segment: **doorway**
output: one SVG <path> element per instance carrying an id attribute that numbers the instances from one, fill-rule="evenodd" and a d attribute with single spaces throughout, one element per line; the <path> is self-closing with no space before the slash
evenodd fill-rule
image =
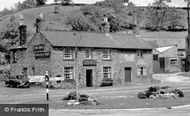
<path id="1" fill-rule="evenodd" d="M 125 67 L 125 82 L 131 82 L 131 67 Z"/>
<path id="2" fill-rule="evenodd" d="M 93 70 L 91 69 L 87 69 L 86 72 L 86 86 L 88 87 L 92 87 L 93 85 L 93 74 L 92 76 Z"/>
<path id="3" fill-rule="evenodd" d="M 181 72 L 185 72 L 186 70 L 186 59 L 181 59 Z"/>

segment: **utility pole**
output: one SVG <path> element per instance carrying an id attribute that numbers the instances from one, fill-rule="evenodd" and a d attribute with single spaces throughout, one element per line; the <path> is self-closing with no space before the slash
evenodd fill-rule
<path id="1" fill-rule="evenodd" d="M 190 2 L 187 2 L 187 13 L 188 27 L 188 35 L 186 41 L 186 71 L 189 71 L 190 60 L 189 56 L 190 58 L 190 16 L 189 12 Z"/>
<path id="2" fill-rule="evenodd" d="M 75 74 L 76 88 L 76 97 L 78 101 L 78 84 L 79 86 L 78 82 L 79 84 L 78 79 L 78 70 L 77 59 L 77 55 L 78 47 L 77 49 L 77 44 L 76 42 L 75 49 Z"/>
<path id="3" fill-rule="evenodd" d="M 79 80 L 78 67 L 78 61 L 77 60 L 78 56 L 77 58 L 78 50 L 78 43 L 79 43 L 81 39 L 81 35 L 79 35 L 79 39 L 78 37 L 75 39 L 78 39 L 76 42 L 75 47 L 75 71 L 74 69 L 75 73 L 76 86 L 75 90 L 76 88 L 76 92 L 77 102 L 79 98 L 78 92 L 79 94 Z M 76 35 L 77 37 L 77 34 L 73 34 Z"/>

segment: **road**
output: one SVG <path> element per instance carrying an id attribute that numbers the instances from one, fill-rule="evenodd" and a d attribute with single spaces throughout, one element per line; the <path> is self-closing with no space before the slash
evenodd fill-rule
<path id="1" fill-rule="evenodd" d="M 1 90 L 0 97 L 0 103 L 10 104 L 13 103 L 27 103 L 35 101 L 41 101 L 39 100 L 45 101 L 46 97 L 46 89 L 44 88 L 38 88 L 34 87 L 27 89 L 29 88 L 20 89 L 22 88 L 9 88 L 5 87 L 4 83 L 0 83 L 0 92 Z M 133 92 L 137 93 L 146 89 L 153 84 L 149 84 L 147 85 L 142 85 L 118 87 L 113 87 L 95 88 L 86 88 L 80 89 L 80 92 L 85 94 L 92 95 L 101 95 L 103 94 L 110 95 L 114 93 L 119 93 L 117 94 L 124 93 L 128 93 Z M 60 99 L 69 92 L 73 90 L 50 90 L 49 95 L 50 93 L 50 99 Z M 184 89 L 187 91 L 189 90 L 190 92 L 190 87 L 188 83 L 176 85 L 169 84 L 176 87 L 179 89 Z M 162 84 L 165 85 L 169 85 L 167 84 Z"/>
<path id="2" fill-rule="evenodd" d="M 170 109 L 162 108 L 144 109 L 119 109 L 115 110 L 115 109 L 94 110 L 50 110 L 50 116 L 189 116 L 190 114 L 190 106 L 186 106 L 188 107 L 176 108 Z"/>
<path id="3" fill-rule="evenodd" d="M 100 116 L 98 115 L 105 116 L 134 116 L 186 116 L 190 115 L 190 106 L 186 106 L 184 107 L 176 108 L 172 107 L 172 109 L 163 108 L 143 109 L 116 109 L 118 110 L 112 109 L 111 110 L 107 109 L 83 110 L 68 110 L 64 109 L 60 110 L 50 109 L 50 116 L 60 116 L 58 115 L 65 116 L 83 116 L 87 115 Z M 37 101 L 45 101 L 46 95 L 45 91 L 46 92 L 45 88 L 42 88 L 32 87 L 28 89 L 13 88 L 9 88 L 5 87 L 4 83 L 0 82 L 0 103 L 2 104 L 23 103 L 31 103 Z M 117 94 L 124 93 L 136 93 L 140 91 L 143 91 L 150 86 L 156 84 L 146 84 L 148 85 L 142 84 L 138 84 L 140 85 L 131 86 L 131 85 L 119 87 L 114 87 L 94 88 L 86 88 L 80 89 L 80 92 L 85 94 L 86 92 L 89 96 L 94 95 L 101 96 L 106 94 L 108 96 L 114 93 L 119 93 Z M 73 90 L 50 90 L 50 100 L 53 99 L 61 99 L 64 95 Z M 164 83 L 166 82 L 157 85 L 169 85 L 176 88 L 181 89 L 182 89 L 189 92 L 190 90 L 190 83 L 187 83 L 187 81 L 184 83 Z"/>

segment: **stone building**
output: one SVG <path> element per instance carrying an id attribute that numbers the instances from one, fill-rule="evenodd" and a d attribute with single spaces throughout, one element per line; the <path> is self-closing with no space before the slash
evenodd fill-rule
<path id="1" fill-rule="evenodd" d="M 114 85 L 127 83 L 150 82 L 152 79 L 153 68 L 152 55 L 152 48 L 147 43 L 142 40 L 138 39 L 133 35 L 128 34 L 108 33 L 77 32 L 51 31 L 43 31 L 40 29 L 41 21 L 38 17 L 36 24 L 36 33 L 25 40 L 27 36 L 22 36 L 22 34 L 26 34 L 26 30 L 25 26 L 21 25 L 19 29 L 25 33 L 21 32 L 20 41 L 24 40 L 26 42 L 20 42 L 20 46 L 14 46 L 11 50 L 11 75 L 26 75 L 30 76 L 35 75 L 45 75 L 45 71 L 48 71 L 51 77 L 63 77 L 66 79 L 75 79 L 77 76 L 79 79 L 80 85 L 89 87 L 92 86 L 99 86 L 103 78 L 112 78 Z"/>
<path id="2" fill-rule="evenodd" d="M 186 55 L 186 42 L 185 37 L 187 34 L 187 32 L 166 32 L 162 31 L 158 32 L 151 32 L 141 31 L 140 34 L 140 39 L 142 39 L 148 42 L 154 48 L 153 53 L 153 60 L 154 58 L 153 67 L 154 67 L 153 70 L 154 73 L 165 72 L 182 72 L 187 71 L 186 62 L 187 64 Z M 155 46 L 155 41 L 158 44 L 156 45 Z M 154 50 L 158 51 L 159 52 L 154 52 Z"/>

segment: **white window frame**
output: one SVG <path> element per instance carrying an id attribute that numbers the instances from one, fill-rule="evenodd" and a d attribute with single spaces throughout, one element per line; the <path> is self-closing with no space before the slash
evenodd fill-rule
<path id="1" fill-rule="evenodd" d="M 172 65 L 178 65 L 179 63 L 178 64 L 179 59 L 177 58 L 169 58 L 169 64 Z M 171 64 L 171 60 L 176 60 L 176 64 Z"/>
<path id="2" fill-rule="evenodd" d="M 73 59 L 73 49 L 71 48 L 65 48 L 64 50 L 64 54 L 63 55 L 64 59 Z M 68 50 L 70 51 L 66 53 L 66 50 Z"/>
<path id="3" fill-rule="evenodd" d="M 103 66 L 102 69 L 103 78 L 112 78 L 112 67 L 110 66 Z M 107 68 L 106 70 L 104 69 Z M 105 71 L 106 71 L 106 72 L 105 73 Z"/>
<path id="4" fill-rule="evenodd" d="M 147 67 L 145 66 L 138 66 L 137 69 L 137 76 L 147 76 Z"/>
<path id="5" fill-rule="evenodd" d="M 85 52 L 86 59 L 92 59 L 92 49 L 86 49 Z"/>
<path id="6" fill-rule="evenodd" d="M 104 49 L 102 52 L 102 59 L 107 60 L 111 59 L 111 50 L 109 49 Z M 103 54 L 106 52 L 107 52 L 107 54 Z"/>
<path id="7" fill-rule="evenodd" d="M 64 67 L 64 79 L 74 79 L 74 68 L 72 66 Z M 68 68 L 67 70 L 66 68 Z M 68 71 L 65 71 L 68 70 Z M 68 75 L 69 75 L 69 76 Z M 68 76 L 68 77 L 67 77 Z"/>

